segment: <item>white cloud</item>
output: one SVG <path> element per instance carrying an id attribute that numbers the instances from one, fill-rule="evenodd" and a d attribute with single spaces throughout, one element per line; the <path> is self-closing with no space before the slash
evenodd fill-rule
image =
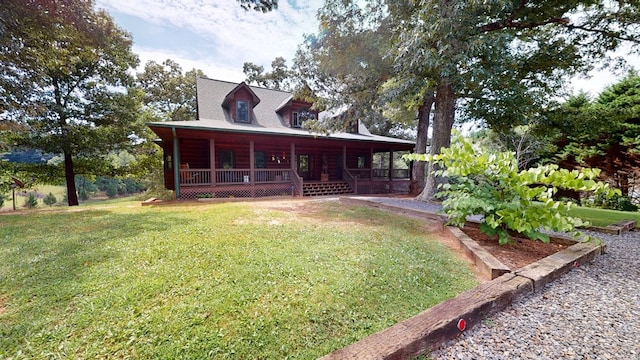
<path id="1" fill-rule="evenodd" d="M 195 68 L 203 71 L 207 77 L 217 79 L 234 82 L 239 82 L 244 81 L 245 77 L 242 71 L 242 65 L 230 67 L 217 63 L 211 59 L 205 58 L 193 58 L 185 54 L 164 50 L 134 46 L 133 51 L 140 57 L 140 63 L 138 71 L 141 71 L 146 63 L 151 60 L 160 63 L 167 59 L 171 59 L 179 64 L 185 72 Z"/>
<path id="2" fill-rule="evenodd" d="M 195 68 L 203 70 L 209 77 L 231 81 L 243 81 L 242 64 L 248 61 L 264 66 L 269 72 L 271 62 L 275 57 L 283 56 L 290 65 L 298 45 L 303 41 L 303 34 L 315 33 L 319 30 L 315 12 L 323 5 L 324 0 L 279 0 L 279 9 L 266 13 L 243 10 L 235 0 L 97 0 L 97 7 L 106 9 L 118 22 L 118 16 L 122 14 L 136 19 L 129 21 L 126 30 L 132 33 L 135 41 L 134 51 L 139 54 L 142 66 L 149 60 L 161 62 L 169 58 L 180 63 L 184 70 Z M 617 82 L 621 76 L 607 71 L 593 71 L 590 78 L 578 77 L 570 81 L 574 92 L 584 90 L 595 96 L 607 86 Z M 640 58 L 623 54 L 636 69 L 640 69 Z M 161 39 L 173 33 L 183 38 Z"/>
<path id="3" fill-rule="evenodd" d="M 235 0 L 219 0 L 215 1 L 189 0 L 176 1 L 168 0 L 98 0 L 97 5 L 111 13 L 117 19 L 118 13 L 139 18 L 141 22 L 126 29 L 132 33 L 138 50 L 146 52 L 145 56 L 163 53 L 177 61 L 176 55 L 182 57 L 184 61 L 179 61 L 185 68 L 184 63 L 190 61 L 197 63 L 201 61 L 210 61 L 206 66 L 221 69 L 237 69 L 241 72 L 243 63 L 247 61 L 264 66 L 266 70 L 270 70 L 270 63 L 275 57 L 282 56 L 290 63 L 298 46 L 303 40 L 303 33 L 316 33 L 318 24 L 315 16 L 318 8 L 323 4 L 323 0 L 313 0 L 302 2 L 280 1 L 278 10 L 266 13 L 243 10 Z M 195 44 L 190 54 L 173 54 L 176 50 L 168 46 L 156 45 L 154 50 L 145 44 L 146 40 L 136 36 L 136 26 L 154 26 L 179 30 L 192 33 L 192 38 L 183 40 Z M 196 66 L 205 70 L 202 63 Z M 153 59 L 160 62 L 165 59 Z"/>

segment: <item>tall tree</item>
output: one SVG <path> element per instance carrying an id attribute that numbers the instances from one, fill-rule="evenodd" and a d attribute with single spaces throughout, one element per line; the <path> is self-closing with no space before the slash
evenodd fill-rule
<path id="1" fill-rule="evenodd" d="M 8 86 L 1 94 L 3 111 L 0 115 L 4 120 L 20 124 L 26 130 L 12 134 L 12 141 L 19 146 L 40 149 L 44 152 L 62 154 L 64 161 L 64 176 L 66 181 L 68 205 L 78 205 L 74 177 L 77 171 L 76 167 L 100 167 L 107 163 L 109 153 L 131 144 L 138 123 L 140 93 L 126 89 L 133 84 L 130 70 L 137 65 L 138 59 L 131 51 L 131 36 L 117 27 L 110 16 L 105 11 L 95 11 L 93 2 L 84 0 L 8 0 L 3 3 L 0 18 L 2 22 L 0 68 L 3 84 Z"/>
<path id="2" fill-rule="evenodd" d="M 137 74 L 137 81 L 145 93 L 144 100 L 145 103 L 156 117 L 162 121 L 192 120 L 196 118 L 197 109 L 196 96 L 196 77 L 205 77 L 205 75 L 200 69 L 193 69 L 184 73 L 180 65 L 171 59 L 167 59 L 161 65 L 152 60 L 146 63 L 143 71 Z"/>
<path id="3" fill-rule="evenodd" d="M 308 35 L 303 44 L 299 48 L 294 61 L 294 69 L 298 78 L 315 91 L 320 96 L 321 108 L 349 108 L 349 117 L 341 117 L 333 119 L 329 122 L 316 124 L 318 128 L 333 131 L 344 130 L 352 125 L 353 117 L 362 120 L 372 132 L 379 134 L 389 134 L 394 128 L 395 124 L 383 115 L 384 102 L 381 96 L 382 86 L 393 70 L 390 61 L 384 58 L 386 43 L 390 35 L 382 24 L 378 24 L 378 14 L 371 8 L 362 8 L 357 2 L 336 0 L 327 0 L 318 13 L 318 18 L 321 24 L 319 33 L 315 35 Z"/>
<path id="4" fill-rule="evenodd" d="M 272 89 L 289 91 L 292 90 L 293 74 L 286 64 L 286 60 L 282 57 L 277 57 L 271 62 L 272 71 L 264 73 L 264 67 L 250 62 L 245 62 L 243 66 L 243 71 L 246 77 L 246 82 L 267 88 Z"/>
<path id="5" fill-rule="evenodd" d="M 584 93 L 573 96 L 547 113 L 546 120 L 538 130 L 543 135 L 550 134 L 554 136 L 557 149 L 554 153 L 560 164 L 568 168 L 597 167 L 602 170 L 600 177 L 612 186 L 621 190 L 623 196 L 631 196 L 633 186 L 640 183 L 640 77 L 637 72 L 631 72 L 619 82 L 608 87 L 593 101 Z"/>
<path id="6" fill-rule="evenodd" d="M 427 146 L 427 134 L 433 99 L 433 91 L 426 90 L 423 82 L 409 84 L 395 78 L 391 58 L 384 56 L 389 50 L 390 42 L 394 35 L 390 29 L 395 18 L 387 17 L 384 8 L 371 3 L 363 7 L 360 2 L 331 0 L 326 2 L 317 15 L 321 24 L 318 34 L 308 35 L 296 54 L 294 65 L 298 78 L 321 95 L 321 107 L 349 109 L 348 116 L 340 117 L 325 123 L 316 124 L 317 130 L 343 130 L 351 125 L 354 118 L 362 120 L 373 133 L 384 135 L 406 136 L 408 129 L 417 129 L 417 133 L 410 133 L 416 140 L 415 153 L 425 153 Z M 411 187 L 413 194 L 419 192 L 424 184 L 424 162 L 414 162 L 413 166 Z M 395 3 L 399 12 L 404 11 L 399 3 Z"/>
<path id="7" fill-rule="evenodd" d="M 433 85 L 436 93 L 431 152 L 436 153 L 450 144 L 451 132 L 459 99 L 471 99 L 470 104 L 487 101 L 492 104 L 493 114 L 522 114 L 518 109 L 529 109 L 525 105 L 534 99 L 529 89 L 536 89 L 538 94 L 552 94 L 560 76 L 590 70 L 592 64 L 605 58 L 608 52 L 619 48 L 623 42 L 637 42 L 640 19 L 640 3 L 624 1 L 565 1 L 553 0 L 541 1 L 506 1 L 500 0 L 476 2 L 453 0 L 431 0 L 422 2 L 396 29 L 400 33 L 392 54 L 396 68 L 403 73 L 420 74 Z M 511 126 L 513 120 L 522 120 L 522 116 L 508 116 L 504 118 L 485 112 L 485 120 L 491 125 Z M 430 176 L 420 199 L 431 199 L 440 180 Z"/>

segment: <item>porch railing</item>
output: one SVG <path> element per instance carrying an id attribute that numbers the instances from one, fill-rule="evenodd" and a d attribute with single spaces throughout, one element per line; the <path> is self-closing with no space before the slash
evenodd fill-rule
<path id="1" fill-rule="evenodd" d="M 254 170 L 255 182 L 260 183 L 274 183 L 291 182 L 291 169 L 258 169 Z"/>
<path id="2" fill-rule="evenodd" d="M 210 169 L 180 169 L 180 184 L 184 186 L 188 186 L 207 185 L 211 184 L 211 173 Z"/>
<path id="3" fill-rule="evenodd" d="M 373 179 L 390 179 L 390 174 L 392 175 L 391 179 L 409 179 L 409 169 L 393 169 L 393 172 L 389 169 L 372 169 Z"/>
<path id="4" fill-rule="evenodd" d="M 350 169 L 344 169 L 352 176 L 362 180 L 369 180 L 371 177 L 371 169 L 367 168 L 366 169 L 362 168 L 354 168 Z"/>
<path id="5" fill-rule="evenodd" d="M 409 176 L 410 172 L 409 169 L 393 169 L 393 174 L 392 172 L 393 177 L 391 178 L 396 179 L 408 179 L 411 177 Z"/>
<path id="6" fill-rule="evenodd" d="M 303 195 L 303 180 L 295 171 L 291 171 L 291 177 L 292 183 L 297 193 L 301 196 Z"/>
<path id="7" fill-rule="evenodd" d="M 180 169 L 180 186 L 192 186 L 213 185 L 212 178 L 212 173 L 214 174 L 215 184 L 223 184 L 227 185 L 240 184 L 250 184 L 254 176 L 253 183 L 288 183 L 293 181 L 292 171 L 289 169 L 257 169 L 253 170 L 247 169 L 216 169 L 212 171 L 211 169 Z"/>
<path id="8" fill-rule="evenodd" d="M 343 177 L 344 181 L 346 181 L 354 192 L 356 194 L 358 194 L 358 178 L 351 173 L 351 170 L 347 169 L 344 169 L 343 173 Z"/>
<path id="9" fill-rule="evenodd" d="M 251 181 L 251 169 L 216 169 L 215 173 L 216 185 L 221 183 L 226 184 L 249 184 Z"/>

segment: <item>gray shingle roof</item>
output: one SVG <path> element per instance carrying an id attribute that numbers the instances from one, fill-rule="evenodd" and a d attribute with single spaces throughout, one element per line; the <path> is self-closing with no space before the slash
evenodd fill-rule
<path id="1" fill-rule="evenodd" d="M 358 134 L 344 133 L 336 133 L 328 135 L 310 133 L 307 129 L 293 128 L 288 126 L 288 119 L 284 119 L 277 111 L 281 109 L 293 98 L 290 92 L 275 90 L 252 86 L 248 86 L 261 101 L 253 109 L 255 121 L 251 123 L 237 123 L 232 120 L 230 114 L 222 105 L 226 96 L 239 85 L 235 83 L 205 78 L 198 78 L 196 82 L 197 86 L 198 120 L 149 123 L 150 126 L 184 128 L 230 132 L 282 135 L 306 137 L 316 137 L 343 140 L 367 141 L 402 144 L 413 144 L 413 142 L 405 140 L 381 136 L 373 135 L 360 123 Z M 324 117 L 322 112 L 319 117 Z"/>

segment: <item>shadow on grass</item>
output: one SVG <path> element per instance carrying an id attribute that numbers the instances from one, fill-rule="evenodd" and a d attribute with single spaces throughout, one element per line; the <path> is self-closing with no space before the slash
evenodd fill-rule
<path id="1" fill-rule="evenodd" d="M 0 299 L 4 299 L 5 307 L 0 316 L 0 349 L 19 349 L 26 344 L 20 342 L 33 337 L 33 333 L 41 333 L 44 328 L 54 326 L 50 319 L 59 319 L 72 308 L 75 298 L 91 292 L 101 279 L 95 275 L 85 276 L 95 268 L 125 256 L 127 244 L 147 232 L 162 233 L 181 219 L 167 213 L 158 218 L 153 212 L 125 214 L 104 210 L 82 210 L 84 211 L 47 212 L 0 216 Z M 0 357 L 12 354 L 0 352 Z"/>

